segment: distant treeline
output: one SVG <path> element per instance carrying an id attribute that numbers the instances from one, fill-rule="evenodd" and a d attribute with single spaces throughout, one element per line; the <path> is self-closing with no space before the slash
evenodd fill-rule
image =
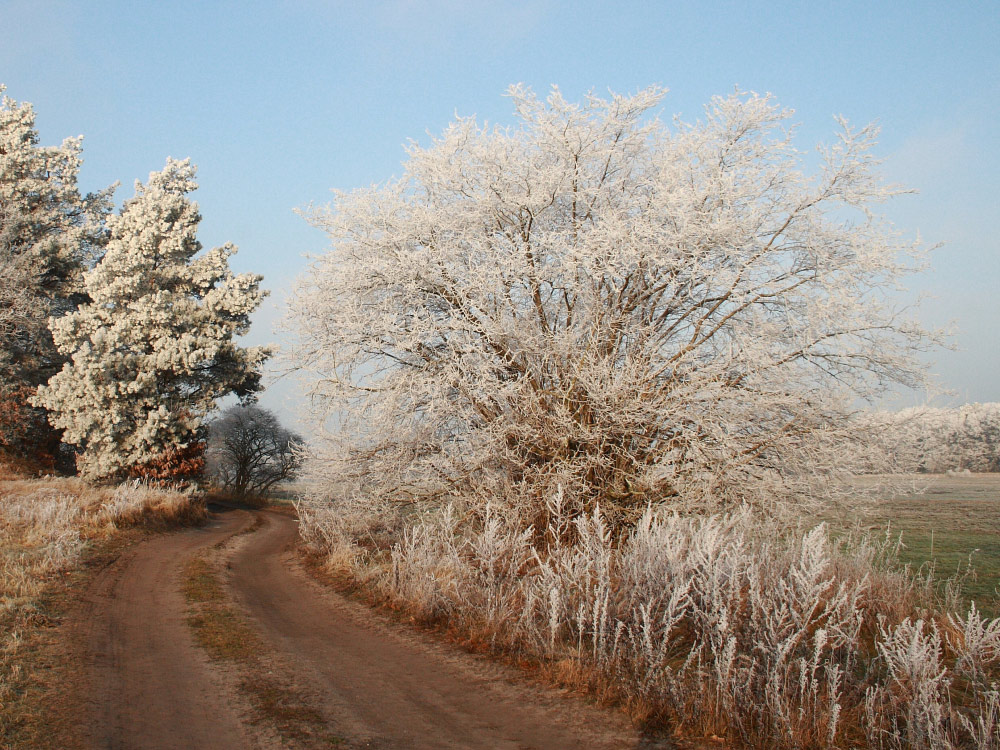
<path id="1" fill-rule="evenodd" d="M 880 412 L 875 418 L 885 424 L 884 437 L 888 450 L 895 455 L 902 469 L 917 472 L 940 473 L 949 471 L 1000 472 L 1000 402 L 968 404 L 953 408 L 914 407 L 894 413 Z"/>

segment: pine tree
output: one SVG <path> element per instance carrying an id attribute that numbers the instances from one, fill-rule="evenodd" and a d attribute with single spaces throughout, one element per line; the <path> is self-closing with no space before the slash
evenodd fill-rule
<path id="1" fill-rule="evenodd" d="M 2 96 L 5 87 L 0 86 L 0 450 L 51 461 L 59 442 L 59 434 L 47 421 L 43 410 L 29 406 L 27 399 L 61 367 L 65 359 L 57 350 L 48 327 L 49 316 L 59 317 L 86 301 L 82 280 L 83 271 L 102 253 L 104 218 L 110 210 L 111 188 L 82 198 L 76 183 L 81 160 L 81 138 L 69 138 L 57 147 L 40 147 L 33 106 Z"/>
<path id="2" fill-rule="evenodd" d="M 56 344 L 72 360 L 39 391 L 37 402 L 52 411 L 51 420 L 65 431 L 64 440 L 82 448 L 77 467 L 90 479 L 149 473 L 157 467 L 169 474 L 171 458 L 188 457 L 185 469 L 198 469 L 204 417 L 213 409 L 216 399 L 231 393 L 245 398 L 259 389 L 260 367 L 269 354 L 265 347 L 241 348 L 233 340 L 249 330 L 249 317 L 267 293 L 259 288 L 260 275 L 231 273 L 227 260 L 237 249 L 230 243 L 204 253 L 195 235 L 200 219 L 197 205 L 185 196 L 196 188 L 194 166 L 188 161 L 168 160 L 163 171 L 151 174 L 147 185 L 136 184 L 136 197 L 126 202 L 118 216 L 109 219 L 110 238 L 104 258 L 85 277 L 85 290 L 92 302 L 50 324 Z"/>

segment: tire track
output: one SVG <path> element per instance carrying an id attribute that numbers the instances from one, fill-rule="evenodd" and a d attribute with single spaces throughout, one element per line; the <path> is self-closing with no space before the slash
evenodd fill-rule
<path id="1" fill-rule="evenodd" d="M 172 750 L 206 748 L 241 750 L 252 745 L 231 697 L 226 693 L 203 652 L 195 646 L 185 619 L 186 604 L 179 588 L 181 567 L 191 554 L 228 538 L 249 524 L 253 517 L 242 511 L 214 517 L 207 526 L 161 536 L 142 543 L 103 571 L 93 580 L 71 625 L 74 639 L 82 647 L 85 677 L 81 723 L 84 746 L 113 750 Z"/>
<path id="2" fill-rule="evenodd" d="M 230 584 L 238 601 L 285 662 L 323 698 L 322 709 L 332 723 L 358 747 L 389 748 L 545 749 L 668 747 L 642 738 L 623 716 L 546 689 L 524 685 L 510 671 L 391 625 L 368 610 L 317 584 L 299 565 L 293 548 L 298 535 L 295 519 L 265 511 L 266 525 L 243 543 L 230 560 Z"/>
<path id="3" fill-rule="evenodd" d="M 343 737 L 338 747 L 400 749 L 526 750 L 668 748 L 670 743 L 643 738 L 622 715 L 550 689 L 527 685 L 514 671 L 454 649 L 401 626 L 317 583 L 301 566 L 294 549 L 298 537 L 295 519 L 277 512 L 228 509 L 214 514 L 206 527 L 166 535 L 141 543 L 94 578 L 69 626 L 83 669 L 82 691 L 65 705 L 79 707 L 81 747 L 112 750 L 235 749 L 312 746 Z M 194 611 L 182 592 L 184 570 L 192 571 L 200 564 L 210 564 L 209 578 L 223 583 L 221 594 L 201 597 L 234 608 L 242 625 L 256 633 L 253 659 L 212 662 L 197 644 L 189 620 Z M 269 724 L 244 687 L 262 676 L 282 688 L 282 695 L 301 696 L 301 706 L 284 707 L 311 713 L 296 733 L 280 732 L 280 710 Z"/>

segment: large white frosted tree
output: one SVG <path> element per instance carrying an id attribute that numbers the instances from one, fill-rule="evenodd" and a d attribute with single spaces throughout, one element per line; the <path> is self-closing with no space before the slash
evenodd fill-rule
<path id="1" fill-rule="evenodd" d="M 111 189 L 81 197 L 76 183 L 81 160 L 81 138 L 66 139 L 60 146 L 40 146 L 33 106 L 7 98 L 0 84 L 0 449 L 35 455 L 51 453 L 59 435 L 46 424 L 43 410 L 31 410 L 25 399 L 58 370 L 64 360 L 55 347 L 48 326 L 48 317 L 63 315 L 85 301 L 81 275 L 101 252 L 104 216 L 108 213 Z"/>
<path id="2" fill-rule="evenodd" d="M 767 97 L 739 93 L 712 101 L 702 122 L 667 126 L 648 114 L 663 96 L 659 89 L 570 104 L 554 89 L 546 103 L 519 85 L 509 91 L 521 124 L 513 128 L 488 127 L 460 118 L 426 149 L 413 144 L 401 180 L 338 196 L 332 207 L 311 213 L 311 222 L 327 231 L 333 245 L 301 282 L 290 309 L 300 340 L 295 361 L 310 374 L 317 413 L 331 429 L 317 446 L 313 467 L 342 495 L 371 508 L 404 508 L 445 496 L 462 498 L 472 510 L 488 503 L 519 523 L 544 528 L 548 502 L 557 495 L 581 511 L 599 504 L 614 522 L 626 524 L 651 502 L 705 508 L 744 501 L 764 505 L 817 498 L 836 485 L 828 480 L 868 459 L 851 416 L 856 399 L 872 398 L 892 383 L 916 384 L 922 376 L 911 355 L 930 339 L 892 305 L 896 284 L 916 255 L 871 208 L 897 191 L 881 183 L 871 151 L 875 129 L 852 130 L 844 123 L 812 175 L 793 143 L 788 113 Z"/>
<path id="3" fill-rule="evenodd" d="M 264 347 L 242 348 L 234 339 L 248 331 L 250 319 L 265 293 L 259 288 L 260 275 L 231 273 L 228 259 L 237 249 L 229 244 L 204 252 L 195 235 L 200 218 L 197 205 L 186 196 L 196 188 L 195 169 L 189 161 L 168 160 L 164 170 L 151 174 L 147 185 L 136 183 L 136 197 L 126 202 L 119 215 L 108 220 L 110 237 L 104 257 L 83 279 L 90 302 L 74 312 L 51 321 L 53 338 L 70 360 L 39 392 L 38 403 L 51 411 L 51 421 L 65 430 L 64 440 L 82 448 L 77 467 L 88 477 L 109 477 L 131 473 L 191 450 L 202 439 L 204 416 L 213 409 L 217 399 L 231 393 L 247 397 L 259 388 L 260 366 L 269 353 Z"/>

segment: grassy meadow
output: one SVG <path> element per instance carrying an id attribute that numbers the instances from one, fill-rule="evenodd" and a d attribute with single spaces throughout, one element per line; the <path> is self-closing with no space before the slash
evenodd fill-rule
<path id="1" fill-rule="evenodd" d="M 916 568 L 930 564 L 934 566 L 935 578 L 942 579 L 969 572 L 962 583 L 963 595 L 976 601 L 982 611 L 1000 616 L 1000 602 L 997 589 L 1000 585 L 1000 473 L 974 474 L 939 474 L 913 475 L 909 478 L 915 492 L 889 497 L 877 505 L 868 525 L 872 529 L 888 528 L 893 535 L 902 535 L 902 545 L 899 552 L 899 560 Z"/>

